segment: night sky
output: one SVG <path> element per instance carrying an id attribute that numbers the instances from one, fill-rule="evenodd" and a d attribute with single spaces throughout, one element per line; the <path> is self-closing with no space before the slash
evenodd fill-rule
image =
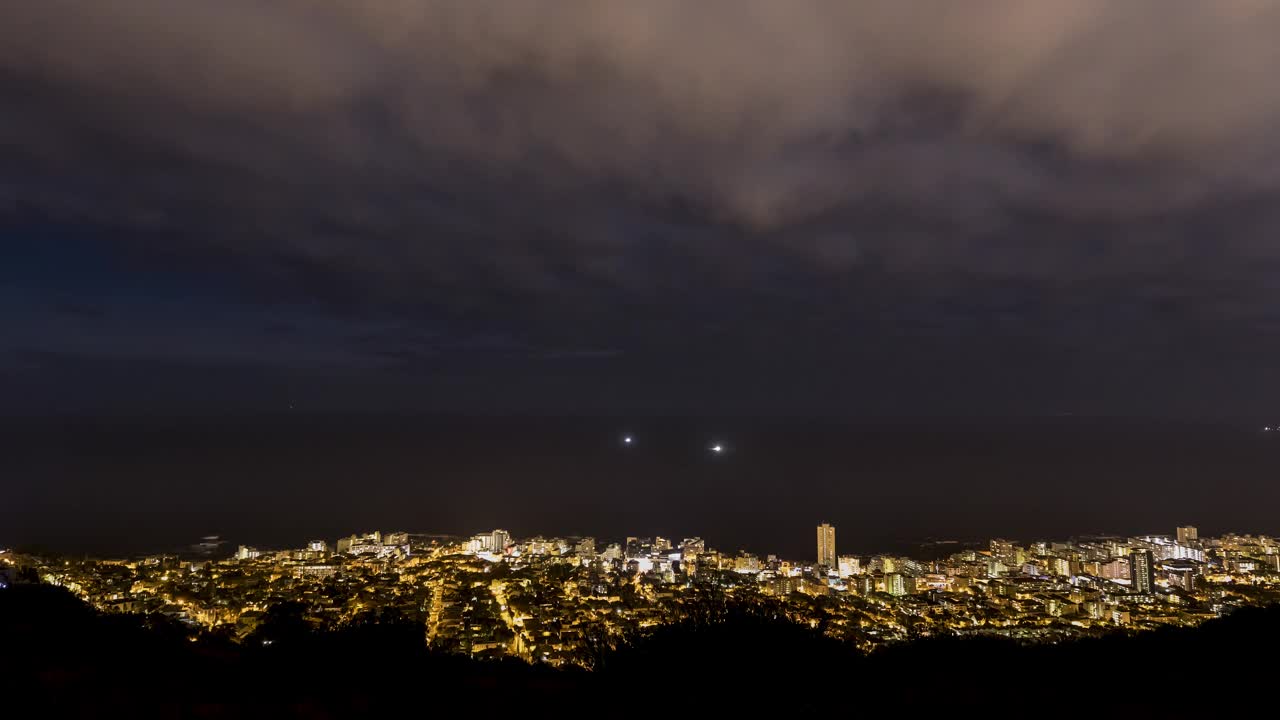
<path id="1" fill-rule="evenodd" d="M 711 542 L 807 553 L 813 524 L 825 518 L 867 546 L 926 535 L 1170 531 L 1173 521 L 1280 531 L 1257 507 L 1275 503 L 1279 447 L 1256 434 L 1280 415 L 1280 3 L 1263 0 L 830 1 L 504 0 L 46 0 L 7 7 L 0 25 L 0 420 L 5 426 L 0 540 L 91 548 L 173 543 L 210 532 L 280 543 L 374 527 L 463 533 L 501 524 L 521 533 L 706 534 Z M 642 430 L 645 443 L 620 455 L 619 433 Z M 709 463 L 704 448 L 719 438 L 734 451 Z"/>

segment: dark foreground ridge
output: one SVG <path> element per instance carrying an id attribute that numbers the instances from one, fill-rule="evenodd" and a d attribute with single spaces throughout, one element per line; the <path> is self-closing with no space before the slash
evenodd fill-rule
<path id="1" fill-rule="evenodd" d="M 330 631 L 316 633 L 287 605 L 274 608 L 255 634 L 241 643 L 214 633 L 197 634 L 162 616 L 102 615 L 59 587 L 20 584 L 0 592 L 0 674 L 7 689 L 0 697 L 0 715 L 30 707 L 47 717 L 335 718 L 410 711 L 416 717 L 455 711 L 509 715 L 658 716 L 769 710 L 851 715 L 894 710 L 901 717 L 977 711 L 989 717 L 1186 717 L 1229 708 L 1249 709 L 1269 693 L 1270 663 L 1263 660 L 1280 639 L 1280 607 L 1248 608 L 1201 626 L 1032 646 L 988 638 L 939 638 L 888 647 L 866 656 L 816 630 L 748 608 L 726 606 L 656 630 L 617 647 L 600 648 L 595 671 L 559 670 L 512 660 L 478 660 L 429 650 L 421 625 L 386 613 Z"/>

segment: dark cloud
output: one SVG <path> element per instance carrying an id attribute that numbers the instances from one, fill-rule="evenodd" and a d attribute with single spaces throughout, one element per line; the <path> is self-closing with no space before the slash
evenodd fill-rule
<path id="1" fill-rule="evenodd" d="M 456 184 L 537 179 L 538 191 L 493 200 L 516 220 L 549 201 L 614 182 L 647 203 L 682 199 L 712 218 L 759 230 L 786 227 L 860 201 L 926 202 L 926 211 L 963 225 L 989 226 L 1006 209 L 1028 207 L 1079 215 L 1141 215 L 1206 202 L 1218 192 L 1272 187 L 1280 93 L 1269 75 L 1280 63 L 1280 6 L 1264 0 L 1228 0 L 1219 3 L 983 0 L 972 3 L 825 2 L 565 2 L 543 3 L 321 0 L 200 2 L 55 0 L 16 7 L 5 26 L 0 63 L 10 86 L 27 92 L 28 107 L 7 121 L 6 141 L 44 163 L 95 164 L 79 153 L 86 134 L 127 146 L 135 167 L 99 168 L 133 180 L 115 211 L 138 222 L 188 221 L 191 205 L 253 219 L 307 247 L 291 249 L 327 260 L 345 246 L 343 231 L 390 235 L 407 230 L 489 234 L 447 191 Z M 180 188 L 153 176 L 174 163 L 199 166 L 206 175 Z M 593 221 L 576 215 L 553 230 L 594 238 Z M 425 267 L 436 259 L 417 245 L 389 250 Z M 242 173 L 275 191 L 228 187 Z M 1037 158 L 1034 144 L 1053 146 L 1067 160 Z M 312 201 L 344 197 L 321 210 Z"/>
<path id="2" fill-rule="evenodd" d="M 756 357 L 761 367 L 809 368 L 832 356 L 849 363 L 869 345 L 887 348 L 880 364 L 919 367 L 976 343 L 970 366 L 1011 346 L 1050 372 L 1077 357 L 1102 368 L 1115 357 L 1138 363 L 1205 344 L 1220 348 L 1221 363 L 1267 364 L 1279 301 L 1280 91 L 1280 3 L 1263 0 L 858 1 L 792 0 L 558 0 L 554 2 L 364 0 L 44 0 L 10 8 L 0 34 L 0 220 L 76 228 L 146 264 L 216 266 L 255 278 L 253 293 L 181 330 L 183 320 L 155 307 L 122 311 L 62 297 L 27 346 L 52 350 L 251 360 L 265 365 L 419 367 L 448 355 L 646 362 L 670 369 L 684 358 Z M 511 347 L 476 346 L 486 336 Z M 317 301 L 322 309 L 278 310 Z"/>

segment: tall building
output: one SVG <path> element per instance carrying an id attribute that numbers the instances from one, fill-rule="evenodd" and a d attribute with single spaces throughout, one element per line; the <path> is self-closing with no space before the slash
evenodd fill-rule
<path id="1" fill-rule="evenodd" d="M 511 539 L 510 535 L 507 531 L 500 529 L 496 529 L 491 533 L 490 544 L 491 552 L 498 554 L 502 554 L 507 546 L 511 544 Z"/>
<path id="2" fill-rule="evenodd" d="M 758 557 L 742 550 L 733 561 L 733 566 L 735 571 L 741 573 L 751 573 L 760 571 L 760 562 Z"/>
<path id="3" fill-rule="evenodd" d="M 861 573 L 860 558 L 853 556 L 840 556 L 838 559 L 838 564 L 837 568 L 839 577 L 847 578 Z"/>
<path id="4" fill-rule="evenodd" d="M 1185 591 L 1193 593 L 1196 589 L 1196 574 L 1194 570 L 1186 570 L 1177 572 L 1178 582 Z"/>
<path id="5" fill-rule="evenodd" d="M 490 553 L 492 549 L 492 535 L 488 533 L 481 533 L 472 536 L 469 540 L 464 543 L 464 551 L 470 554 Z"/>
<path id="6" fill-rule="evenodd" d="M 989 545 L 992 556 L 996 559 L 1004 561 L 1016 561 L 1015 547 L 1012 541 L 997 538 L 989 541 Z"/>
<path id="7" fill-rule="evenodd" d="M 914 580 L 906 577 L 899 573 L 889 573 L 884 576 L 885 588 L 885 592 L 893 596 L 900 597 L 908 594 L 908 581 L 914 585 Z"/>
<path id="8" fill-rule="evenodd" d="M 1176 530 L 1177 541 L 1179 545 L 1188 545 L 1198 541 L 1198 529 L 1193 526 L 1179 526 Z"/>
<path id="9" fill-rule="evenodd" d="M 1100 577 L 1107 579 L 1131 579 L 1129 563 L 1124 559 L 1120 558 L 1116 558 L 1104 563 L 1100 563 Z"/>
<path id="10" fill-rule="evenodd" d="M 817 563 L 820 567 L 831 568 L 837 568 L 837 560 L 835 544 L 835 528 L 827 523 L 823 523 L 817 527 Z"/>
<path id="11" fill-rule="evenodd" d="M 1133 550 L 1129 556 L 1131 586 L 1135 593 L 1142 594 L 1151 594 L 1155 588 L 1154 573 L 1154 558 L 1151 550 Z"/>

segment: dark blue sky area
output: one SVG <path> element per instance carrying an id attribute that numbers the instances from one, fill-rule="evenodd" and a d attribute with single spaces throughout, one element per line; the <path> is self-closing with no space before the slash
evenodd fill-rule
<path id="1" fill-rule="evenodd" d="M 245 267 L 222 255 L 166 255 L 146 243 L 83 229 L 66 231 L 28 225 L 8 228 L 0 255 L 0 317 L 6 330 L 0 340 L 9 415 L 137 415 L 302 412 L 537 414 L 809 414 L 858 418 L 932 416 L 956 417 L 1085 415 L 1245 420 L 1267 415 L 1274 379 L 1269 371 L 1273 340 L 1265 324 L 1244 325 L 1239 304 L 1225 306 L 1221 318 L 1205 317 L 1212 310 L 1179 299 L 1079 298 L 1022 282 L 975 284 L 939 293 L 917 288 L 920 278 L 904 277 L 899 288 L 887 272 L 864 271 L 865 287 L 851 287 L 844 278 L 814 276 L 806 287 L 782 277 L 763 287 L 683 287 L 681 297 L 636 299 L 617 287 L 506 298 L 500 286 L 479 300 L 428 287 L 420 296 L 387 295 L 340 276 L 309 277 L 306 271 L 274 266 Z"/>

